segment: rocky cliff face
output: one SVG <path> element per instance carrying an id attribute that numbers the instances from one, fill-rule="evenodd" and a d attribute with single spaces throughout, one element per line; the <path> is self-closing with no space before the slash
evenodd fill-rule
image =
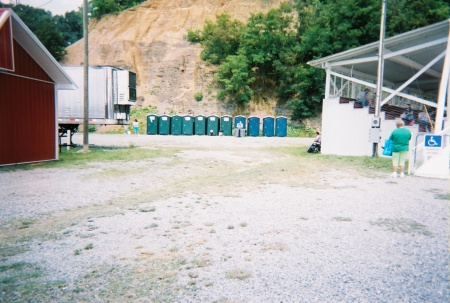
<path id="1" fill-rule="evenodd" d="M 253 12 L 266 11 L 280 5 L 280 0 L 150 0 L 117 15 L 110 15 L 98 20 L 91 20 L 89 38 L 89 60 L 91 65 L 112 65 L 128 69 L 137 73 L 139 103 L 135 106 L 145 106 L 151 104 L 157 106 L 159 114 L 166 113 L 217 114 L 217 115 L 238 113 L 234 107 L 229 107 L 216 100 L 211 81 L 215 69 L 200 60 L 201 45 L 191 43 L 183 39 L 188 29 L 202 29 L 206 20 L 215 20 L 216 14 L 227 13 L 235 18 L 245 21 Z M 81 40 L 68 48 L 68 53 L 61 63 L 65 65 L 78 65 L 83 63 L 84 41 Z M 244 114 L 273 115 L 277 114 L 272 106 L 266 104 L 263 106 L 254 105 Z M 203 92 L 203 99 L 200 103 L 194 99 L 194 93 Z"/>

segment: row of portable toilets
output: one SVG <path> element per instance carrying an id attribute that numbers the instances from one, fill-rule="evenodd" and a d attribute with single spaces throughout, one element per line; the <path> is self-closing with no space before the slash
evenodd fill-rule
<path id="1" fill-rule="evenodd" d="M 263 117 L 261 126 L 261 118 L 254 116 L 246 118 L 245 116 L 236 116 L 233 120 L 232 116 L 227 115 L 219 117 L 214 115 L 210 116 L 196 115 L 198 116 L 184 115 L 163 115 L 159 116 L 152 114 L 147 115 L 147 135 L 203 135 L 244 136 L 245 134 L 249 136 L 260 136 L 262 129 L 262 135 L 269 137 L 277 136 L 278 137 L 287 137 L 287 118 L 282 116 L 276 117 Z M 239 126 L 245 131 L 238 131 Z"/>

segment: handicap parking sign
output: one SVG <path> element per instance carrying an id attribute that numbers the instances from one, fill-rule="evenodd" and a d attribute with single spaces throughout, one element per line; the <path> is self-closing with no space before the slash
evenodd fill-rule
<path id="1" fill-rule="evenodd" d="M 442 136 L 436 135 L 425 135 L 424 142 L 425 147 L 428 148 L 438 148 L 438 149 L 442 147 Z"/>

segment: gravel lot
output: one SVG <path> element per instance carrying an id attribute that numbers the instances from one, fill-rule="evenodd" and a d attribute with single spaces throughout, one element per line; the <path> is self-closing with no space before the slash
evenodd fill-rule
<path id="1" fill-rule="evenodd" d="M 45 275 L 38 281 L 51 285 L 62 280 L 63 286 L 49 288 L 46 295 L 31 298 L 15 293 L 0 283 L 0 302 L 297 302 L 449 302 L 449 219 L 448 180 L 422 178 L 411 176 L 401 179 L 389 179 L 386 173 L 355 170 L 351 167 L 333 166 L 310 168 L 307 163 L 293 163 L 290 155 L 277 153 L 275 147 L 308 146 L 312 139 L 292 138 L 258 138 L 107 135 L 90 134 L 90 143 L 99 146 L 133 146 L 150 149 L 161 148 L 176 149 L 175 156 L 130 162 L 92 163 L 86 168 L 60 168 L 11 171 L 0 171 L 0 223 L 0 248 L 16 251 L 2 254 L 0 268 L 23 261 L 39 268 Z M 0 270 L 0 282 L 15 274 L 12 270 Z M 74 138 L 75 143 L 82 144 L 82 136 L 77 134 Z"/>

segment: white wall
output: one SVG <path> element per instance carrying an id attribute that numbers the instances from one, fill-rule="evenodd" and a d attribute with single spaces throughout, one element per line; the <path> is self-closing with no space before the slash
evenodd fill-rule
<path id="1" fill-rule="evenodd" d="M 346 104 L 339 104 L 339 98 L 323 99 L 322 122 L 322 144 L 321 153 L 326 154 L 356 156 L 372 156 L 373 143 L 369 141 L 369 135 L 372 119 L 374 115 L 369 113 L 368 107 L 364 108 L 353 108 L 355 102 L 351 101 Z M 380 134 L 381 138 L 378 145 L 378 153 L 381 157 L 383 143 L 395 128 L 395 120 L 384 120 L 384 112 L 380 112 L 381 122 L 381 132 Z M 409 127 L 413 135 L 417 134 L 418 126 Z"/>

